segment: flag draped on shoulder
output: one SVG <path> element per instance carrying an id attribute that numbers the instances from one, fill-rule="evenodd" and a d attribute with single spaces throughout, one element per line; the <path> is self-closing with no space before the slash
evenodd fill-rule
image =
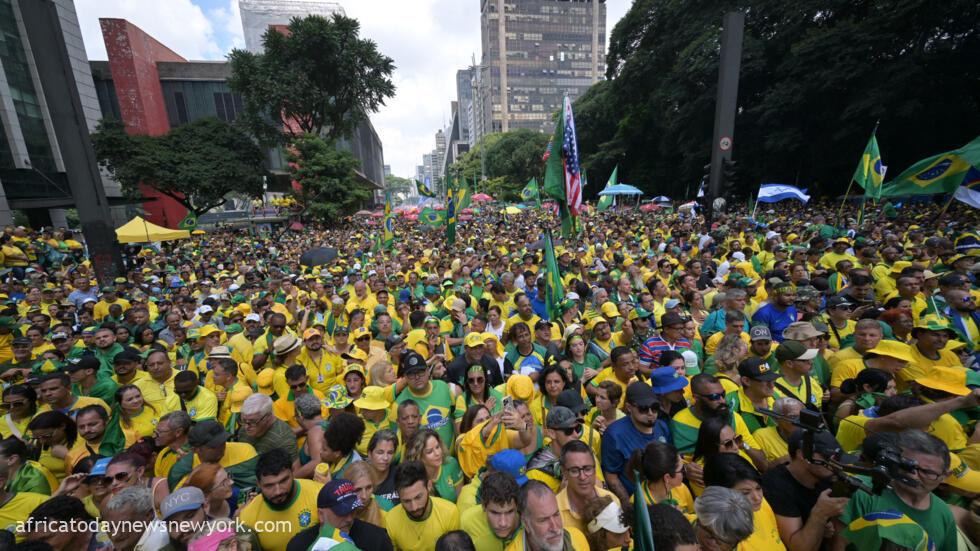
<path id="1" fill-rule="evenodd" d="M 980 178 L 980 136 L 962 148 L 942 153 L 919 161 L 882 187 L 882 197 L 954 193 L 963 183 Z"/>
<path id="2" fill-rule="evenodd" d="M 853 181 L 857 183 L 864 189 L 866 197 L 876 200 L 880 199 L 882 192 L 882 186 L 884 177 L 887 167 L 883 165 L 876 137 L 876 132 L 873 131 L 852 178 Z"/>
<path id="3" fill-rule="evenodd" d="M 550 230 L 547 230 L 545 236 L 544 250 L 545 258 L 546 279 L 545 294 L 545 306 L 550 320 L 555 320 L 559 319 L 560 315 L 558 308 L 564 297 L 564 293 L 562 279 L 557 260 Z"/>
<path id="4" fill-rule="evenodd" d="M 603 212 L 612 206 L 613 202 L 613 196 L 609 195 L 601 195 L 597 208 L 599 212 Z M 606 185 L 607 188 L 614 186 L 618 183 L 618 165 L 616 165 Z"/>
<path id="5" fill-rule="evenodd" d="M 394 239 L 394 217 L 392 211 L 391 200 L 391 196 L 390 192 L 386 191 L 385 196 L 385 202 L 383 222 L 383 242 L 384 248 L 389 249 L 392 247 Z"/>
<path id="6" fill-rule="evenodd" d="M 562 234 L 566 236 L 572 233 L 574 226 L 573 217 L 578 216 L 582 208 L 582 185 L 577 142 L 571 100 L 565 96 L 562 110 L 546 155 L 544 186 L 545 194 L 557 200 L 562 221 Z"/>

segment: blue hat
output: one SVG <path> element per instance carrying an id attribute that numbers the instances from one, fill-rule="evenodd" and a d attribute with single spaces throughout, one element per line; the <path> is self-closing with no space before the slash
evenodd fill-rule
<path id="1" fill-rule="evenodd" d="M 523 486 L 528 480 L 526 474 L 526 467 L 524 455 L 517 450 L 509 449 L 497 452 L 488 459 L 488 465 L 496 471 L 510 474 L 514 476 L 519 486 Z"/>
<path id="2" fill-rule="evenodd" d="M 341 479 L 333 479 L 325 484 L 321 489 L 317 497 L 317 508 L 327 508 L 331 509 L 333 513 L 339 516 L 345 516 L 350 514 L 356 509 L 363 505 L 356 492 L 354 486 L 350 481 Z"/>
<path id="3" fill-rule="evenodd" d="M 675 368 L 670 366 L 666 366 L 652 370 L 650 375 L 651 385 L 655 393 L 661 395 L 685 388 L 688 384 L 688 380 L 679 374 Z"/>
<path id="4" fill-rule="evenodd" d="M 88 474 L 90 476 L 103 476 L 106 474 L 108 465 L 112 459 L 111 457 L 105 457 L 96 461 L 91 468 Z"/>

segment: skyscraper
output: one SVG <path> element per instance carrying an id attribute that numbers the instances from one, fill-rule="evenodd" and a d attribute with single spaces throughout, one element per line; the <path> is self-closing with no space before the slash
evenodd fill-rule
<path id="1" fill-rule="evenodd" d="M 472 125 L 470 112 L 472 111 L 473 97 L 473 91 L 472 80 L 474 71 L 471 69 L 458 70 L 456 74 L 457 94 L 457 109 L 459 120 L 459 141 L 465 143 L 469 144 Z"/>
<path id="2" fill-rule="evenodd" d="M 560 109 L 564 95 L 574 99 L 602 77 L 605 71 L 605 45 L 606 9 L 605 0 L 481 0 L 482 69 L 488 82 L 483 83 L 488 93 L 483 105 L 485 120 L 491 121 L 486 133 L 521 128 L 549 132 L 553 130 L 553 114 Z"/>
<path id="3" fill-rule="evenodd" d="M 243 26 L 246 48 L 249 52 L 258 53 L 263 50 L 262 40 L 263 36 L 269 27 L 286 27 L 293 17 L 304 17 L 308 15 L 319 15 L 328 17 L 336 13 L 342 15 L 346 15 L 340 3 L 324 0 L 239 0 L 239 6 Z"/>

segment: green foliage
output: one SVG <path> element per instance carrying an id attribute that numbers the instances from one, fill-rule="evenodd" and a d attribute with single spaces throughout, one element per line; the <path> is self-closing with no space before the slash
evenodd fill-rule
<path id="1" fill-rule="evenodd" d="M 91 137 L 98 160 L 122 186 L 125 194 L 132 197 L 140 196 L 138 185 L 143 183 L 174 199 L 198 215 L 224 204 L 227 194 L 234 193 L 256 198 L 262 195 L 263 152 L 249 137 L 231 125 L 215 118 L 204 118 L 180 126 L 161 136 L 130 135 L 126 133 L 124 124 L 117 120 L 103 119 Z"/>
<path id="2" fill-rule="evenodd" d="M 637 0 L 611 33 L 607 63 L 609 81 L 598 83 L 574 103 L 582 161 L 593 182 L 604 182 L 618 162 L 621 181 L 639 186 L 650 194 L 680 195 L 677 190 L 689 186 L 691 197 L 710 154 L 723 12 L 737 8 L 747 13 L 734 141 L 733 157 L 739 164 L 744 193 L 765 181 L 797 184 L 819 195 L 843 194 L 876 120 L 880 120 L 878 138 L 884 161 L 896 174 L 920 158 L 958 147 L 974 138 L 980 123 L 980 98 L 972 85 L 980 76 L 980 4 L 966 0 L 897 0 L 890 2 L 819 0 L 803 3 L 778 0 L 748 0 L 740 2 L 689 2 L 682 0 Z M 593 184 L 585 192 L 592 197 L 602 186 Z"/>
<path id="3" fill-rule="evenodd" d="M 393 197 L 399 201 L 404 201 L 414 190 L 414 181 L 410 179 L 392 175 L 385 176 L 385 181 L 387 188 L 391 193 Z"/>
<path id="4" fill-rule="evenodd" d="M 468 183 L 481 178 L 481 146 L 486 148 L 484 159 L 488 181 L 479 185 L 479 191 L 487 193 L 499 200 L 510 201 L 520 201 L 520 192 L 531 178 L 543 179 L 544 165 L 541 160 L 550 136 L 526 129 L 520 129 L 502 133 L 488 134 L 482 142 L 466 153 L 450 169 L 458 172 Z"/>
<path id="5" fill-rule="evenodd" d="M 301 185 L 302 190 L 298 195 L 299 202 L 305 206 L 307 212 L 329 224 L 338 222 L 341 218 L 351 215 L 365 202 L 371 199 L 372 195 L 362 182 L 358 182 L 355 170 L 360 167 L 360 163 L 350 152 L 336 148 L 334 143 L 311 134 L 307 134 L 297 138 L 288 152 L 291 178 Z"/>
<path id="6" fill-rule="evenodd" d="M 253 134 L 267 144 L 282 143 L 284 131 L 288 141 L 304 134 L 320 135 L 324 130 L 329 141 L 349 136 L 356 127 L 396 92 L 390 77 L 395 67 L 392 59 L 380 53 L 375 42 L 359 37 L 360 25 L 357 20 L 336 14 L 330 19 L 314 15 L 292 19 L 285 34 L 271 28 L 264 36 L 264 53 L 255 54 L 242 50 L 234 50 L 229 56 L 232 68 L 229 85 L 243 96 L 246 108 L 242 120 Z"/>

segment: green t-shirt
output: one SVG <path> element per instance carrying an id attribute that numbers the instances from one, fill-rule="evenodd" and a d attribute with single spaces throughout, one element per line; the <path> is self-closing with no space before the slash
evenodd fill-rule
<path id="1" fill-rule="evenodd" d="M 842 522 L 847 525 L 855 519 L 870 513 L 891 510 L 896 510 L 902 512 L 921 526 L 933 541 L 937 550 L 955 549 L 957 545 L 957 527 L 953 516 L 949 508 L 941 499 L 934 495 L 930 495 L 930 506 L 922 511 L 909 506 L 889 488 L 884 491 L 880 496 L 875 496 L 859 491 L 849 501 L 841 517 Z"/>
<path id="2" fill-rule="evenodd" d="M 473 399 L 464 392 L 456 398 L 456 405 L 453 414 L 455 420 L 461 420 L 468 409 L 476 403 Z M 502 408 L 503 396 L 500 392 L 493 388 L 489 388 L 488 398 L 492 398 L 496 401 L 491 411 L 492 415 L 500 412 Z"/>
<path id="3" fill-rule="evenodd" d="M 439 497 L 455 503 L 457 498 L 456 486 L 463 481 L 463 474 L 456 459 L 451 457 L 447 457 L 440 470 L 439 475 L 434 484 L 435 489 Z"/>
<path id="4" fill-rule="evenodd" d="M 110 378 L 101 378 L 97 377 L 96 383 L 87 392 L 83 392 L 80 386 L 76 384 L 72 384 L 71 391 L 74 396 L 86 396 L 99 398 L 111 406 L 115 403 L 115 394 L 119 386 L 115 381 Z"/>
<path id="5" fill-rule="evenodd" d="M 454 405 L 453 396 L 446 382 L 439 380 L 432 380 L 429 392 L 423 395 L 415 395 L 410 388 L 405 388 L 396 399 L 396 403 L 400 404 L 410 399 L 418 404 L 420 411 L 420 426 L 435 430 L 439 435 L 444 446 L 451 447 L 454 441 L 454 426 L 452 421 Z"/>
<path id="6" fill-rule="evenodd" d="M 587 352 L 582 363 L 572 362 L 573 372 L 577 381 L 578 379 L 580 382 L 583 378 L 585 369 L 590 368 L 596 371 L 601 371 L 601 361 L 595 355 L 590 352 Z"/>

